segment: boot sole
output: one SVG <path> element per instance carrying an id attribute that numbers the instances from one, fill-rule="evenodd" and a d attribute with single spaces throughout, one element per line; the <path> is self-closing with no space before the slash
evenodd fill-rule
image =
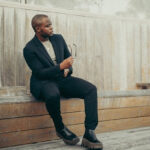
<path id="1" fill-rule="evenodd" d="M 64 142 L 65 143 L 68 145 L 76 145 L 80 140 L 78 137 L 73 139 L 74 140 L 69 140 L 65 139 L 58 133 L 56 133 L 58 137 L 60 137 Z"/>
<path id="2" fill-rule="evenodd" d="M 81 146 L 85 147 L 89 149 L 99 149 L 103 150 L 103 147 L 101 143 L 95 143 L 91 142 L 88 140 L 84 138 L 83 138 Z"/>

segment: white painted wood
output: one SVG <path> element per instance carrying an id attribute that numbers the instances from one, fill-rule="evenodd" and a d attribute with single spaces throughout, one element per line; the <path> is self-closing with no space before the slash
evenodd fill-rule
<path id="1" fill-rule="evenodd" d="M 114 21 L 109 23 L 112 23 L 110 24 L 111 32 L 109 33 L 110 35 L 110 41 L 109 39 L 111 45 L 112 53 L 112 69 L 111 67 L 112 75 L 112 90 L 120 90 L 121 82 L 121 80 L 120 79 L 123 73 L 121 69 L 121 65 L 120 63 L 122 58 L 124 58 L 124 56 L 122 56 L 120 41 L 122 37 L 121 32 L 122 28 L 121 23 L 120 21 Z M 124 82 L 125 82 L 124 78 L 123 81 Z M 108 55 L 107 53 L 106 55 Z"/>
<path id="2" fill-rule="evenodd" d="M 34 36 L 35 34 L 33 30 L 31 25 L 31 21 L 34 15 L 38 13 L 35 11 L 26 11 L 24 10 L 26 14 L 25 17 L 26 17 L 25 20 L 26 25 L 25 28 L 25 43 L 29 42 L 29 40 L 31 40 Z M 27 88 L 27 94 L 30 89 L 30 81 L 29 80 L 31 75 L 31 71 L 27 65 L 25 62 L 25 85 Z"/>
<path id="3" fill-rule="evenodd" d="M 3 24 L 4 26 L 3 21 L 3 9 L 4 8 L 0 7 L 0 69 L 1 67 L 0 72 L 0 87 L 4 86 L 3 85 L 3 62 L 4 64 L 3 57 L 3 50 L 4 44 L 3 39 L 4 41 L 3 30 Z"/>
<path id="4" fill-rule="evenodd" d="M 94 33 L 94 38 L 93 36 L 94 41 L 93 45 L 95 46 L 94 48 L 94 52 L 95 56 L 93 60 L 94 62 L 95 63 L 93 68 L 95 68 L 93 72 L 95 75 L 94 77 L 95 81 L 96 82 L 94 82 L 97 87 L 99 87 L 99 91 L 103 90 L 104 88 L 104 66 L 105 68 L 104 63 L 104 55 L 103 40 L 102 28 L 101 25 L 102 27 L 102 22 L 99 22 L 99 19 L 95 19 L 94 22 L 94 27 L 92 31 L 93 32 L 95 27 L 96 29 L 100 28 L 99 29 L 98 33 L 97 30 Z"/>
<path id="5" fill-rule="evenodd" d="M 4 9 L 4 19 L 4 26 L 1 25 L 1 31 L 4 31 L 4 36 L 1 32 L 1 44 L 4 37 L 4 50 L 1 47 L 1 56 L 4 55 L 3 63 L 4 63 L 0 72 L 3 79 L 1 79 L 1 86 L 27 86 L 27 90 L 29 90 L 29 80 L 31 72 L 26 64 L 22 55 L 22 50 L 26 43 L 34 36 L 34 32 L 31 26 L 32 17 L 36 14 L 41 13 L 47 14 L 52 20 L 54 31 L 56 33 L 62 34 L 74 58 L 75 57 L 73 66 L 74 70 L 73 75 L 89 81 L 96 85 L 99 91 L 115 91 L 136 89 L 136 82 L 149 82 L 150 78 L 149 74 L 150 70 L 150 55 L 149 51 L 150 47 L 149 42 L 150 37 L 148 33 L 150 32 L 150 22 L 145 20 L 137 20 L 125 19 L 113 17 L 109 17 L 86 15 L 73 12 L 68 12 L 60 10 L 59 11 L 51 10 L 35 7 L 32 9 L 24 5 L 14 5 L 6 7 L 6 4 L 0 4 L 1 8 Z M 23 71 L 22 68 L 26 68 Z"/>
<path id="6" fill-rule="evenodd" d="M 4 30 L 3 28 L 4 32 L 4 50 L 3 48 L 4 52 L 3 58 L 4 70 L 3 74 L 4 78 L 3 76 L 4 82 L 4 86 L 12 86 L 16 84 L 16 80 L 15 63 L 15 49 L 14 45 L 15 41 L 14 38 L 15 40 L 15 29 L 14 24 L 15 20 L 13 19 L 15 19 L 14 12 L 14 8 L 6 8 L 5 6 L 4 11 Z"/>
<path id="7" fill-rule="evenodd" d="M 25 85 L 25 75 L 26 73 L 24 69 L 25 67 L 25 61 L 23 57 L 23 49 L 26 43 L 25 42 L 25 37 L 26 31 L 25 33 L 26 25 L 26 21 L 25 10 L 20 9 L 16 9 L 15 12 L 15 65 L 16 71 L 15 69 L 16 73 L 16 86 L 21 86 Z"/>
<path id="8" fill-rule="evenodd" d="M 135 63 L 134 61 L 135 65 L 135 81 L 136 83 L 141 82 L 142 82 L 142 78 L 141 65 L 142 65 L 141 63 L 142 59 L 141 48 L 141 31 L 140 24 L 136 24 L 135 22 L 134 27 L 134 45 L 135 51 L 134 49 L 135 53 L 134 55 L 135 59 L 134 57 Z"/>
<path id="9" fill-rule="evenodd" d="M 112 88 L 112 68 L 111 70 L 112 66 L 112 51 L 111 44 L 109 43 L 110 41 L 108 32 L 110 31 L 111 26 L 109 26 L 107 20 L 102 20 L 104 21 L 102 25 L 98 28 L 102 28 L 100 30 L 102 31 L 101 34 L 103 36 L 102 41 L 103 57 L 103 59 L 104 73 L 103 71 L 104 77 L 104 90 L 111 90 Z M 109 52 L 109 56 L 108 54 Z"/>
<path id="10" fill-rule="evenodd" d="M 141 43 L 142 44 L 141 47 L 142 65 L 141 69 L 142 73 L 142 82 L 146 82 L 148 79 L 148 74 L 149 76 L 148 71 L 148 67 L 147 69 L 148 65 L 147 67 L 148 61 L 148 52 L 147 41 L 148 43 L 147 38 L 148 34 L 147 30 L 148 26 L 147 24 L 141 24 L 141 33 L 142 31 L 141 36 L 141 40 L 142 38 Z"/>
<path id="11" fill-rule="evenodd" d="M 141 90 L 139 91 L 135 90 L 131 90 L 129 91 L 104 91 L 98 92 L 98 98 L 105 98 L 101 100 L 100 101 L 100 105 L 103 107 L 108 106 L 108 104 L 112 104 L 117 101 L 118 107 L 123 107 L 120 104 L 120 98 L 127 97 L 127 98 L 131 97 L 136 98 L 144 96 L 148 98 L 149 95 L 150 97 L 150 90 Z M 11 88 L 9 87 L 1 88 L 0 91 L 0 103 L 19 102 L 24 102 L 33 101 L 36 99 L 30 94 L 27 95 L 24 91 L 26 91 L 26 87 L 16 86 Z M 8 94 L 3 94 L 4 92 Z M 60 99 L 64 99 L 66 98 L 62 98 Z M 145 105 L 146 104 L 142 105 L 145 106 Z M 123 103 L 124 105 L 124 102 Z M 136 107 L 136 104 L 135 105 Z"/>
<path id="12" fill-rule="evenodd" d="M 135 82 L 136 84 L 135 79 L 135 65 L 134 61 L 135 63 L 134 57 L 135 53 L 134 52 L 134 38 L 133 34 L 134 30 L 134 23 L 129 22 L 129 24 L 127 21 L 126 26 L 126 44 L 127 60 L 127 75 L 126 73 L 127 79 L 127 85 L 128 89 L 135 89 L 136 85 Z"/>
<path id="13" fill-rule="evenodd" d="M 72 10 L 56 8 L 50 8 L 43 6 L 37 6 L 29 4 L 21 4 L 21 5 L 17 3 L 6 2 L 2 2 L 1 1 L 0 6 L 4 7 L 15 8 L 19 8 L 29 10 L 38 11 L 38 12 L 42 11 L 46 13 L 50 12 L 57 13 L 67 14 L 72 15 L 81 16 L 95 18 L 93 17 L 97 18 L 101 18 L 102 19 L 107 18 L 111 20 L 112 22 L 114 19 L 114 18 L 118 20 L 126 20 L 136 22 L 141 22 L 145 23 L 149 22 L 149 20 L 141 18 L 142 19 L 138 18 L 128 17 L 112 16 L 114 17 L 107 15 L 102 15 L 98 13 L 98 14 L 86 12 L 81 11 L 77 10 L 76 12 L 76 10 Z"/>
<path id="14" fill-rule="evenodd" d="M 120 39 L 120 73 L 121 71 L 120 78 L 120 90 L 127 89 L 127 49 L 126 34 L 126 23 L 125 21 L 121 21 L 120 27 L 121 25 L 120 30 L 121 34 Z"/>
<path id="15" fill-rule="evenodd" d="M 148 23 L 147 32 L 148 32 L 147 37 L 147 48 L 148 52 L 147 50 L 148 56 L 147 54 L 148 59 L 147 68 L 147 73 L 148 77 L 147 82 L 150 82 L 150 49 L 149 51 L 150 47 L 150 41 L 149 43 L 150 39 L 150 23 Z"/>

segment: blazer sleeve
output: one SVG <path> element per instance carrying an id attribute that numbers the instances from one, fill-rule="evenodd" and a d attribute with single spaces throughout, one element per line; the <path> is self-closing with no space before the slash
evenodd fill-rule
<path id="1" fill-rule="evenodd" d="M 70 53 L 67 45 L 62 35 L 60 35 L 63 41 L 64 49 L 64 59 L 65 59 L 71 56 L 71 53 Z M 73 68 L 71 66 L 69 69 L 69 74 L 68 72 L 69 75 L 73 73 Z"/>
<path id="2" fill-rule="evenodd" d="M 32 71 L 33 74 L 40 79 L 53 79 L 57 77 L 61 73 L 60 66 L 59 64 L 55 66 L 52 66 L 48 68 L 44 68 L 44 67 L 37 57 L 33 50 L 30 49 L 25 47 L 23 51 L 23 54 L 26 61 L 29 67 Z"/>

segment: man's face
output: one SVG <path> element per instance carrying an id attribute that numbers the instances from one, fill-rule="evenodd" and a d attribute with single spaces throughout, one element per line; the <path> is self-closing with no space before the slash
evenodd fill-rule
<path id="1" fill-rule="evenodd" d="M 45 17 L 42 19 L 42 22 L 40 26 L 38 28 L 37 26 L 37 31 L 42 37 L 46 38 L 52 35 L 53 33 L 52 23 L 51 22 L 49 18 Z"/>

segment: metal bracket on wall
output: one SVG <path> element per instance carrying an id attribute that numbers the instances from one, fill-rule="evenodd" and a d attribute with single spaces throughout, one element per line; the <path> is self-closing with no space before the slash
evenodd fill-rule
<path id="1" fill-rule="evenodd" d="M 27 4 L 27 0 L 20 0 L 20 3 L 25 4 Z"/>

